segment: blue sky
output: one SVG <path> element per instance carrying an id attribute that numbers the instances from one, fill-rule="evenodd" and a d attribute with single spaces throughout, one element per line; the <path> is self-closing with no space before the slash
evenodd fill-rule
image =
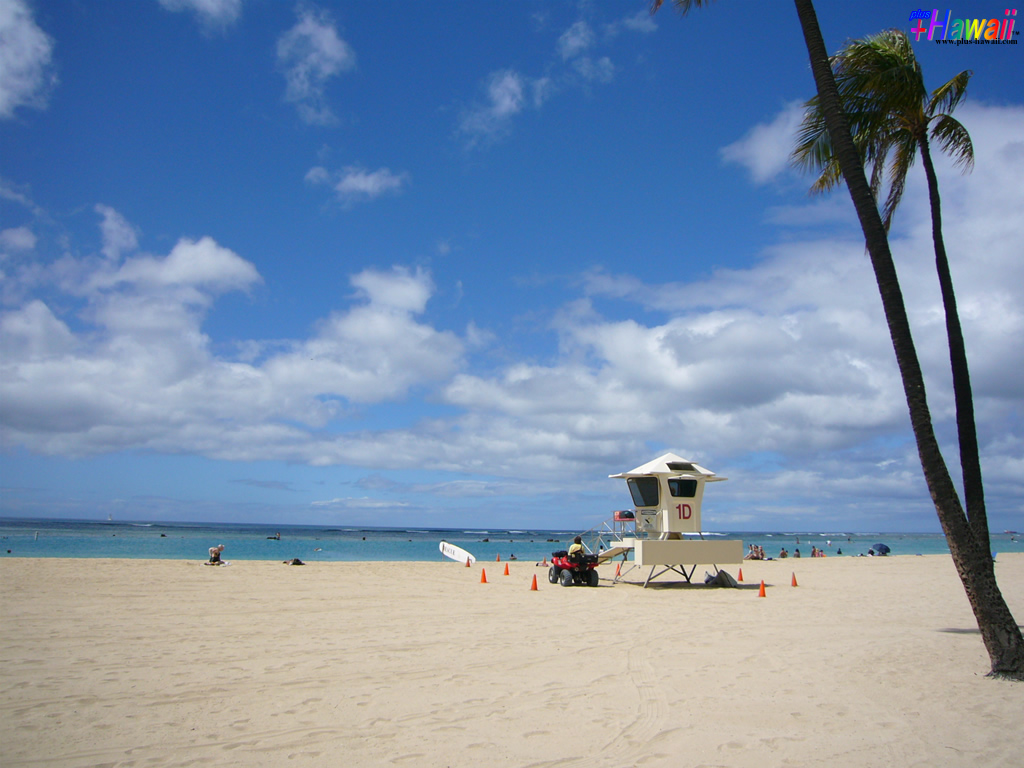
<path id="1" fill-rule="evenodd" d="M 146 0 L 96 3 L 0 0 L 0 515 L 372 525 L 588 528 L 630 502 L 623 482 L 606 478 L 671 450 L 730 478 L 705 496 L 704 527 L 711 530 L 933 531 L 939 527 L 923 481 L 878 294 L 846 190 L 816 198 L 786 161 L 802 103 L 814 90 L 794 7 L 725 2 L 682 18 L 667 7 L 651 18 L 645 2 L 278 2 L 271 0 Z M 967 176 L 941 163 L 944 223 L 972 369 L 992 529 L 1024 526 L 1024 215 L 1024 51 L 1019 45 L 947 47 L 922 41 L 914 46 L 932 88 L 965 68 L 975 71 L 959 117 L 975 139 L 976 168 Z M 893 225 L 892 240 L 938 433 L 954 474 L 958 463 L 941 304 L 932 259 L 926 189 L 918 164 Z M 828 47 L 890 27 L 908 29 L 911 6 L 880 2 L 816 4 Z M 955 17 L 1004 18 L 1004 7 L 968 1 L 952 7 Z"/>

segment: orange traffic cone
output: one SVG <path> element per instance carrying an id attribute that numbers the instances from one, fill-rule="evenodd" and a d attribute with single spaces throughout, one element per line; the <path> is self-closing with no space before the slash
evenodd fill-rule
<path id="1" fill-rule="evenodd" d="M 759 597 L 766 597 L 765 584 L 763 580 L 762 580 L 760 584 Z"/>
<path id="2" fill-rule="evenodd" d="M 509 575 L 509 567 L 507 562 L 505 565 L 504 571 L 504 575 L 507 576 Z"/>
<path id="3" fill-rule="evenodd" d="M 743 582 L 743 575 L 742 568 L 740 568 L 739 571 L 738 576 L 738 580 L 739 582 Z"/>
<path id="4" fill-rule="evenodd" d="M 481 578 L 480 583 L 482 584 L 486 584 L 487 582 L 486 573 L 485 569 L 482 569 L 481 574 Z"/>
<path id="5" fill-rule="evenodd" d="M 621 567 L 621 563 L 617 563 L 616 568 L 616 576 L 617 578 L 620 574 Z"/>
<path id="6" fill-rule="evenodd" d="M 496 562 L 500 562 L 500 554 L 499 554 L 497 555 L 496 556 Z"/>
<path id="7" fill-rule="evenodd" d="M 534 573 L 532 581 L 532 584 L 530 588 L 531 591 L 536 591 L 538 590 L 536 573 L 535 575 Z"/>
<path id="8" fill-rule="evenodd" d="M 792 587 L 796 587 L 798 586 L 797 581 L 795 575 L 795 571 L 792 575 L 792 580 L 791 585 Z"/>
<path id="9" fill-rule="evenodd" d="M 545 556 L 543 559 L 542 564 L 543 566 L 547 566 L 548 564 Z"/>
<path id="10" fill-rule="evenodd" d="M 466 567 L 468 568 L 472 566 L 471 565 L 470 558 L 467 557 L 466 563 Z"/>

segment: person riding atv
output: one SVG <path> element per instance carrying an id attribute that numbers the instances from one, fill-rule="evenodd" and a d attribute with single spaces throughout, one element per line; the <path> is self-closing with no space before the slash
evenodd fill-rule
<path id="1" fill-rule="evenodd" d="M 568 551 L 558 551 L 552 553 L 552 563 L 548 575 L 550 583 L 560 583 L 564 586 L 588 584 L 587 585 L 597 587 L 600 578 L 596 569 L 598 562 L 598 555 L 586 554 L 580 535 L 576 536 Z"/>

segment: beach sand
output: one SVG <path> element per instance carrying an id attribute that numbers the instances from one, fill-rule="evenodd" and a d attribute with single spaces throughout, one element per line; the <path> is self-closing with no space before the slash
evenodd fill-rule
<path id="1" fill-rule="evenodd" d="M 990 664 L 949 556 L 745 561 L 743 590 L 665 585 L 649 589 L 603 581 L 598 589 L 549 585 L 545 569 L 530 563 L 479 563 L 470 569 L 455 563 L 322 563 L 293 568 L 278 562 L 239 561 L 220 569 L 182 561 L 0 559 L 0 766 L 450 766 L 458 768 L 501 766 L 615 767 L 630 766 L 1020 766 L 1024 749 L 1024 685 L 985 677 Z M 999 555 L 996 567 L 1001 589 L 1018 621 L 1024 621 L 1024 554 Z M 604 565 L 600 573 L 611 579 L 615 565 Z M 763 578 L 768 596 L 757 596 Z"/>

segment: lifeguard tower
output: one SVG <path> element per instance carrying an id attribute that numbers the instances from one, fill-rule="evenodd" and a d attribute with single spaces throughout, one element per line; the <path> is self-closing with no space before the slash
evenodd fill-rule
<path id="1" fill-rule="evenodd" d="M 688 583 L 699 564 L 710 565 L 718 575 L 718 564 L 742 563 L 743 548 L 741 540 L 704 539 L 701 521 L 701 505 L 706 483 L 726 481 L 700 465 L 671 453 L 667 453 L 630 471 L 608 476 L 626 480 L 635 507 L 632 536 L 621 527 L 629 517 L 617 512 L 615 518 L 620 534 L 600 556 L 602 562 L 633 552 L 633 567 L 652 566 L 644 582 L 645 587 L 655 578 L 669 571 L 680 573 Z M 663 569 L 654 573 L 659 566 Z"/>

